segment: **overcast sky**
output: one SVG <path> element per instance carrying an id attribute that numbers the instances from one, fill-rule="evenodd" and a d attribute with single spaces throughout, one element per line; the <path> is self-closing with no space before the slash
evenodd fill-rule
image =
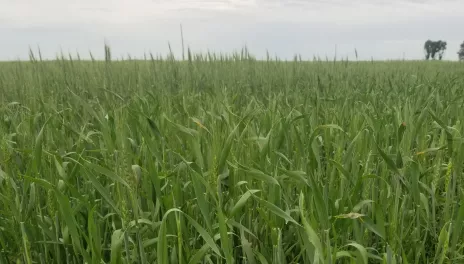
<path id="1" fill-rule="evenodd" d="M 88 57 L 89 49 L 98 58 L 103 58 L 103 46 L 105 39 L 111 45 L 113 56 L 117 57 L 131 55 L 138 58 L 149 52 L 164 54 L 168 53 L 168 41 L 176 55 L 181 55 L 180 24 L 183 25 L 185 44 L 195 51 L 233 52 L 246 45 L 252 53 L 261 58 L 267 51 L 282 58 L 292 58 L 295 53 L 301 54 L 303 58 L 311 59 L 313 55 L 333 58 L 336 49 L 339 57 L 355 58 L 354 51 L 356 47 L 360 59 L 410 59 L 423 59 L 422 46 L 426 39 L 445 40 L 449 43 L 445 59 L 456 60 L 460 42 L 464 42 L 464 0 L 271 0 L 76 0 L 0 0 L 0 60 L 27 59 L 29 46 L 41 48 L 44 57 L 53 58 L 61 51 L 74 53 L 79 52 L 82 57 Z"/>

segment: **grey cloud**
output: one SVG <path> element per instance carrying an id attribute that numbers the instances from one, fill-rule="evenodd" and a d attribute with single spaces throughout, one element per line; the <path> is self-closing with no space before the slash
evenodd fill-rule
<path id="1" fill-rule="evenodd" d="M 183 23 L 185 43 L 196 51 L 207 51 L 230 52 L 245 45 L 258 56 L 264 56 L 267 50 L 283 58 L 291 58 L 296 52 L 309 59 L 314 55 L 333 56 L 337 45 L 337 55 L 354 58 L 354 49 L 357 49 L 362 59 L 396 59 L 400 58 L 419 59 L 423 57 L 422 46 L 427 38 L 448 40 L 448 50 L 446 58 L 455 59 L 455 51 L 464 37 L 459 34 L 464 26 L 459 10 L 464 9 L 464 3 L 457 1 L 443 1 L 439 2 L 410 0 L 359 0 L 347 1 L 333 0 L 327 1 L 279 0 L 204 0 L 197 2 L 182 0 L 162 1 L 134 0 L 131 6 L 120 0 L 110 4 L 109 0 L 84 0 L 69 7 L 63 5 L 57 0 L 42 0 L 43 13 L 26 10 L 31 15 L 19 20 L 17 15 L 24 13 L 22 0 L 17 0 L 15 9 L 0 11 L 0 34 L 3 39 L 0 59 L 27 58 L 28 46 L 40 45 L 43 55 L 52 58 L 62 49 L 74 53 L 78 50 L 84 58 L 89 49 L 98 56 L 103 56 L 103 42 L 108 40 L 116 56 L 131 54 L 140 58 L 146 52 L 167 54 L 169 41 L 176 53 L 180 55 L 180 38 L 179 25 Z"/>

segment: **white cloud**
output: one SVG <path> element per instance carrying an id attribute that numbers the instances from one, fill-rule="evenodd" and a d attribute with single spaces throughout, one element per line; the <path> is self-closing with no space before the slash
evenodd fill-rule
<path id="1" fill-rule="evenodd" d="M 56 26 L 77 23 L 90 23 L 100 25 L 114 25 L 143 23 L 144 21 L 157 18 L 162 19 L 170 18 L 174 19 L 187 18 L 197 18 L 207 12 L 212 16 L 216 12 L 224 12 L 235 15 L 252 17 L 258 20 L 265 21 L 306 22 L 361 23 L 373 23 L 414 19 L 422 17 L 435 17 L 460 16 L 464 6 L 464 2 L 457 0 L 434 1 L 426 0 L 353 0 L 349 1 L 333 0 L 205 0 L 198 1 L 190 0 L 82 0 L 43 0 L 39 1 L 25 0 L 0 0 L 0 5 L 6 7 L 0 9 L 0 18 L 11 26 L 17 26 L 52 25 Z"/>

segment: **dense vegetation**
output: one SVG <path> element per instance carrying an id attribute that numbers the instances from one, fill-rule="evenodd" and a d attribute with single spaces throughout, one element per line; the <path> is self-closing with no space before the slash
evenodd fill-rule
<path id="1" fill-rule="evenodd" d="M 460 263 L 464 261 L 464 191 L 463 172 L 464 64 L 448 62 L 313 62 L 268 60 L 256 61 L 245 52 L 231 56 L 207 55 L 189 55 L 189 61 L 179 62 L 172 58 L 105 62 L 72 60 L 14 62 L 0 63 L 0 263 L 360 263 Z"/>

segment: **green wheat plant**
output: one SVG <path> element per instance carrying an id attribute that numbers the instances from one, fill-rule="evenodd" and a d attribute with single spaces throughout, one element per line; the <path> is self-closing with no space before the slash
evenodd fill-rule
<path id="1" fill-rule="evenodd" d="M 151 55 L 144 60 L 117 60 L 105 46 L 105 61 L 87 61 L 63 56 L 51 61 L 40 60 L 31 52 L 31 61 L 0 62 L 0 263 L 159 263 L 187 264 L 202 263 L 246 264 L 337 263 L 464 263 L 464 191 L 463 174 L 464 152 L 464 65 L 451 62 L 397 62 L 301 61 L 285 61 L 269 57 L 265 61 L 255 59 L 246 49 L 232 54 L 196 54 L 188 50 L 186 61 L 177 61 L 172 53 L 166 57 Z"/>

